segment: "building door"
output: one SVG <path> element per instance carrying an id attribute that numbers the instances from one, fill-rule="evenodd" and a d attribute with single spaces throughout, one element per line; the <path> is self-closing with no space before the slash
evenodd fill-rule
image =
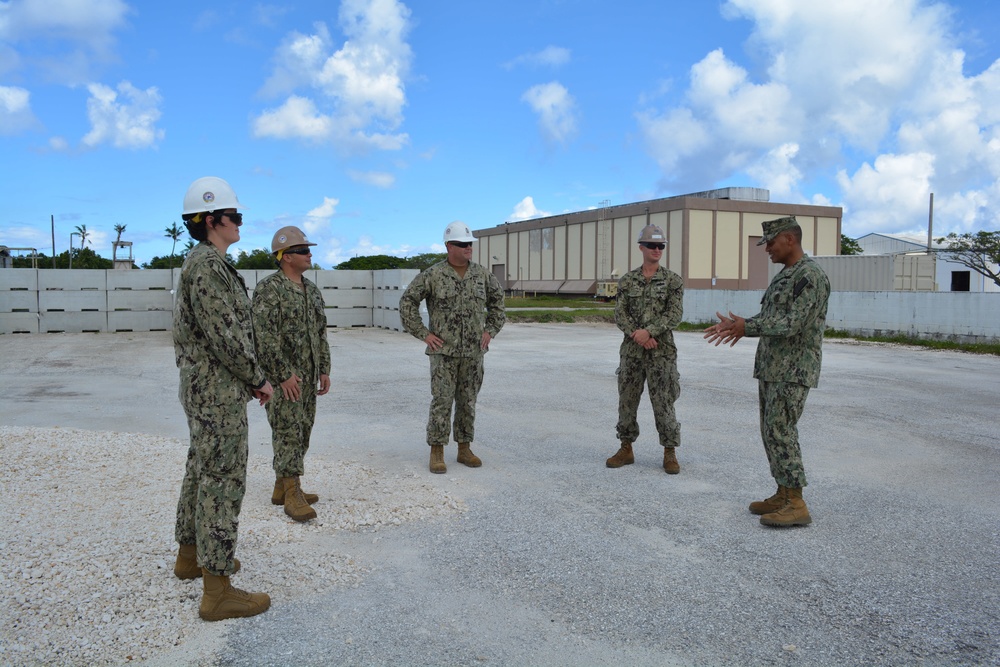
<path id="1" fill-rule="evenodd" d="M 508 289 L 507 279 L 505 273 L 505 264 L 492 264 L 492 273 L 498 280 L 501 286 L 504 290 Z"/>
<path id="2" fill-rule="evenodd" d="M 769 257 L 762 247 L 755 245 L 762 237 L 750 236 L 748 240 L 749 245 L 748 258 L 748 274 L 747 289 L 766 289 L 768 285 L 768 269 Z"/>

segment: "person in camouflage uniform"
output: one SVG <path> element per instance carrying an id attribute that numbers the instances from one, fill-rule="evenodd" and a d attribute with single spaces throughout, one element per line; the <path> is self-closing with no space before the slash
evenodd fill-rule
<path id="1" fill-rule="evenodd" d="M 491 340 L 498 334 L 505 322 L 504 294 L 498 280 L 481 265 L 470 261 L 475 238 L 465 223 L 453 222 L 444 230 L 447 258 L 421 272 L 405 290 L 400 301 L 400 317 L 405 331 L 426 343 L 426 354 L 430 356 L 432 398 L 427 427 L 427 442 L 431 448 L 429 468 L 432 473 L 446 473 L 443 450 L 449 441 L 452 407 L 454 403 L 454 436 L 458 446 L 457 462 L 477 468 L 483 463 L 469 448 L 473 440 L 476 402 L 483 378 L 483 358 Z M 430 327 L 424 326 L 419 309 L 421 301 L 426 301 Z"/>
<path id="2" fill-rule="evenodd" d="M 667 242 L 663 232 L 657 225 L 648 225 L 641 230 L 638 241 L 643 258 L 643 265 L 623 275 L 618 284 L 615 320 L 624 337 L 620 350 L 620 364 L 618 369 L 619 413 L 616 430 L 621 448 L 605 462 L 608 468 L 617 468 L 634 463 L 633 444 L 639 435 L 637 412 L 644 387 L 647 383 L 660 445 L 664 448 L 663 467 L 668 474 L 678 474 L 680 469 L 675 450 L 680 444 L 680 426 L 673 406 L 680 394 L 677 352 L 673 338 L 673 329 L 681 322 L 683 309 L 683 279 L 659 264 Z"/>
<path id="3" fill-rule="evenodd" d="M 785 265 L 764 292 L 760 314 L 745 319 L 730 313 L 727 317 L 717 312 L 720 322 L 706 329 L 705 337 L 709 342 L 734 344 L 744 336 L 760 338 L 756 352 L 754 374 L 759 384 L 760 431 L 772 474 L 778 485 L 777 493 L 767 499 L 751 503 L 749 510 L 765 525 L 779 527 L 810 524 L 812 519 L 801 495 L 807 483 L 801 453 L 797 427 L 810 388 L 817 387 L 821 368 L 823 338 L 831 284 L 824 271 L 804 253 L 801 244 L 802 230 L 793 216 L 763 222 L 763 235 L 758 245 L 764 244 L 772 262 Z"/>
<path id="4" fill-rule="evenodd" d="M 251 309 L 245 282 L 236 269 L 224 259 L 229 246 L 239 241 L 242 215 L 235 210 L 241 205 L 225 180 L 207 176 L 192 183 L 185 198 L 183 219 L 190 233 L 200 243 L 189 252 L 181 268 L 174 309 L 172 333 L 179 376 L 179 398 L 187 417 L 190 433 L 190 446 L 176 514 L 175 537 L 180 546 L 174 574 L 184 580 L 203 576 L 204 593 L 198 614 L 208 621 L 259 614 L 269 607 L 270 597 L 263 593 L 248 593 L 232 587 L 228 577 L 240 568 L 235 556 L 240 511 L 245 490 L 248 449 L 247 402 L 256 397 L 264 405 L 274 392 L 256 358 Z"/>
<path id="5" fill-rule="evenodd" d="M 276 387 L 274 398 L 266 405 L 268 420 L 272 429 L 273 467 L 277 479 L 271 498 L 272 504 L 284 506 L 284 512 L 295 521 L 304 522 L 317 516 L 312 504 L 318 501 L 318 495 L 303 493 L 299 477 L 304 474 L 304 460 L 315 420 L 317 396 L 325 395 L 330 389 L 330 350 L 327 338 L 325 304 L 319 288 L 303 274 L 312 266 L 311 243 L 300 229 L 289 225 L 278 230 L 272 239 L 272 250 L 280 269 L 256 284 L 253 296 L 253 311 L 258 357 L 266 375 Z"/>

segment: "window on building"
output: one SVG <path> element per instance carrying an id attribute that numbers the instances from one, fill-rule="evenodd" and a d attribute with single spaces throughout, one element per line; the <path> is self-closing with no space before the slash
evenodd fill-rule
<path id="1" fill-rule="evenodd" d="M 952 271 L 951 286 L 951 291 L 956 292 L 966 292 L 970 291 L 970 271 Z"/>

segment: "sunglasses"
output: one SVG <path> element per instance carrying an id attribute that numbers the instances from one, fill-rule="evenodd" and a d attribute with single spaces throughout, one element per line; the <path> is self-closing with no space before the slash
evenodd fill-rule
<path id="1" fill-rule="evenodd" d="M 472 246 L 474 242 L 457 242 L 453 241 L 448 243 L 452 245 L 459 248 L 468 248 Z"/>
<path id="2" fill-rule="evenodd" d="M 661 250 L 665 250 L 665 243 L 658 243 L 644 242 L 639 245 L 641 245 L 649 249 Z"/>
<path id="3" fill-rule="evenodd" d="M 304 247 L 302 248 L 285 250 L 283 254 L 306 255 L 311 255 L 311 249 L 308 247 Z"/>
<path id="4" fill-rule="evenodd" d="M 242 219 L 242 214 L 237 212 L 233 213 L 221 212 L 223 213 L 219 213 L 219 216 L 226 216 L 232 221 L 235 226 L 239 227 L 243 224 Z"/>

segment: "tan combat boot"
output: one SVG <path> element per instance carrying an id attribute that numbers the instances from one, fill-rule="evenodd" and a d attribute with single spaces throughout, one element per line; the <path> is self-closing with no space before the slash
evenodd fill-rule
<path id="1" fill-rule="evenodd" d="M 179 579 L 186 580 L 202 577 L 202 568 L 197 564 L 196 549 L 196 544 L 188 544 L 186 545 L 179 545 L 179 548 L 174 568 L 174 573 Z M 234 573 L 239 571 L 241 567 L 240 561 L 234 557 Z"/>
<path id="2" fill-rule="evenodd" d="M 431 445 L 429 468 L 430 472 L 439 474 L 446 473 L 447 469 L 444 460 L 444 445 Z"/>
<path id="3" fill-rule="evenodd" d="M 756 515 L 762 515 L 778 511 L 785 505 L 785 488 L 779 485 L 775 494 L 765 500 L 752 502 L 749 506 L 749 511 Z"/>
<path id="4" fill-rule="evenodd" d="M 802 488 L 786 488 L 786 501 L 782 508 L 774 512 L 762 515 L 760 520 L 761 524 L 774 527 L 804 526 L 811 523 L 811 517 L 802 496 Z"/>
<path id="5" fill-rule="evenodd" d="M 458 446 L 457 462 L 465 465 L 469 467 L 480 467 L 482 463 L 481 459 L 474 454 L 471 450 L 470 443 L 459 443 Z"/>
<path id="6" fill-rule="evenodd" d="M 203 573 L 203 597 L 200 605 L 199 616 L 206 621 L 215 621 L 227 619 L 254 616 L 267 610 L 270 605 L 270 597 L 264 593 L 249 593 L 231 586 L 228 576 L 213 575 L 206 570 Z"/>
<path id="7" fill-rule="evenodd" d="M 680 471 L 680 466 L 676 457 L 675 448 L 673 447 L 664 447 L 663 468 L 667 474 L 678 474 Z"/>
<path id="8" fill-rule="evenodd" d="M 284 501 L 285 489 L 283 479 L 285 479 L 279 476 L 276 480 L 271 499 L 272 505 L 283 505 Z M 318 495 L 314 494 L 306 493 L 303 490 L 303 496 L 306 502 L 311 505 L 319 501 Z"/>
<path id="9" fill-rule="evenodd" d="M 634 463 L 634 456 L 632 448 L 632 442 L 622 440 L 619 451 L 606 461 L 606 466 L 610 468 L 617 468 Z"/>
<path id="10" fill-rule="evenodd" d="M 317 517 L 317 512 L 311 507 L 304 497 L 300 485 L 300 477 L 284 477 L 284 511 L 289 517 L 298 522 L 304 522 Z"/>

